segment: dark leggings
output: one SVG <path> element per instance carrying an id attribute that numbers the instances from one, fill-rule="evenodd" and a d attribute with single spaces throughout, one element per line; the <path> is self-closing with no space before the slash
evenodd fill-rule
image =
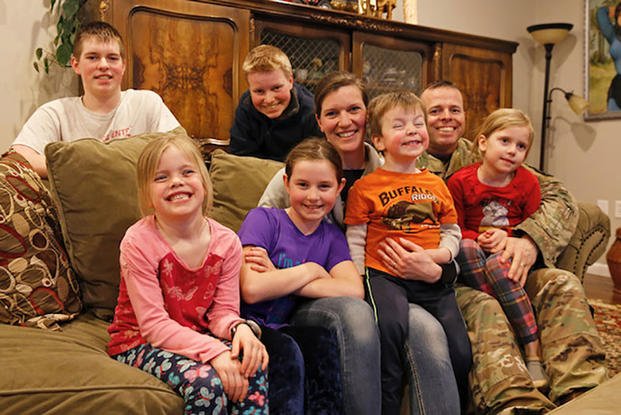
<path id="1" fill-rule="evenodd" d="M 451 361 L 456 378 L 463 410 L 468 401 L 468 375 L 472 362 L 471 350 L 465 323 L 457 305 L 452 284 L 439 281 L 433 284 L 399 278 L 368 267 L 365 287 L 368 301 L 374 310 L 380 333 L 381 356 L 382 398 L 382 415 L 399 414 L 402 396 L 406 362 L 403 352 L 408 336 L 409 319 L 408 321 L 409 302 L 418 304 L 435 317 L 443 327 L 447 337 Z"/>

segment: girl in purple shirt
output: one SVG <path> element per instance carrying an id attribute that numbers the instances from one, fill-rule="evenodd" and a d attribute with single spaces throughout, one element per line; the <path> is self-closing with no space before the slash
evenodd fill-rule
<path id="1" fill-rule="evenodd" d="M 296 333 L 296 327 L 288 326 L 288 320 L 299 301 L 328 297 L 347 296 L 363 298 L 364 292 L 361 280 L 350 257 L 345 237 L 337 226 L 326 222 L 324 218 L 332 209 L 345 182 L 340 157 L 332 145 L 322 138 L 310 138 L 293 148 L 286 161 L 284 183 L 290 199 L 290 207 L 285 209 L 273 208 L 256 208 L 249 212 L 238 233 L 242 242 L 244 261 L 241 272 L 242 315 L 260 324 L 264 331 L 263 340 L 271 356 L 278 355 L 277 347 L 303 331 L 306 336 L 314 328 L 305 327 Z M 300 376 L 289 375 L 285 380 L 290 390 L 293 378 L 300 380 L 298 394 L 303 387 L 304 358 L 309 357 L 299 351 L 293 359 L 300 363 L 295 369 Z M 303 413 L 303 402 L 298 401 L 294 406 L 289 398 L 287 413 Z M 274 390 L 280 389 L 272 382 L 279 382 L 279 377 L 272 373 L 270 380 Z M 272 411 L 274 403 L 271 398 Z"/>

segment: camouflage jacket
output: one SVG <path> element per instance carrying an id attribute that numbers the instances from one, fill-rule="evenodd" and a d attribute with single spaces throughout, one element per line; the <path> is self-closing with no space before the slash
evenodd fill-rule
<path id="1" fill-rule="evenodd" d="M 578 207 L 573 197 L 560 181 L 551 176 L 547 175 L 527 166 L 531 172 L 538 177 L 541 189 L 541 206 L 534 214 L 515 228 L 517 232 L 527 234 L 537 245 L 546 266 L 554 268 L 557 258 L 567 245 L 576 228 L 578 220 Z M 477 161 L 477 157 L 471 154 L 471 142 L 465 138 L 461 138 L 455 151 L 447 164 L 426 152 L 418 158 L 418 167 L 427 169 L 445 179 L 460 168 Z"/>

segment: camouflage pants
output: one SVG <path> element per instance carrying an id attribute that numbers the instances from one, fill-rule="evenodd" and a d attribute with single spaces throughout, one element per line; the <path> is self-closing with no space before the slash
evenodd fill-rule
<path id="1" fill-rule="evenodd" d="M 588 306 L 583 288 L 578 278 L 569 272 L 557 269 L 539 269 L 529 275 L 525 288 L 531 300 L 539 325 L 543 359 L 549 380 L 548 397 L 534 387 L 525 365 L 513 331 L 499 304 L 493 297 L 465 286 L 457 287 L 457 300 L 468 327 L 468 333 L 472 345 L 473 363 L 469 378 L 476 412 L 484 414 L 544 413 L 554 408 L 565 395 L 590 389 L 607 379 L 607 370 L 604 364 L 604 351 Z"/>

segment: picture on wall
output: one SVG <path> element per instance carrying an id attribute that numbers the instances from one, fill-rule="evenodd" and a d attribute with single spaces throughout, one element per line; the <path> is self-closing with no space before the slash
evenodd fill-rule
<path id="1" fill-rule="evenodd" d="M 586 116 L 586 120 L 621 118 L 621 0 L 585 0 L 586 17 L 585 32 L 585 73 L 586 77 L 585 88 L 585 93 L 590 105 Z"/>

